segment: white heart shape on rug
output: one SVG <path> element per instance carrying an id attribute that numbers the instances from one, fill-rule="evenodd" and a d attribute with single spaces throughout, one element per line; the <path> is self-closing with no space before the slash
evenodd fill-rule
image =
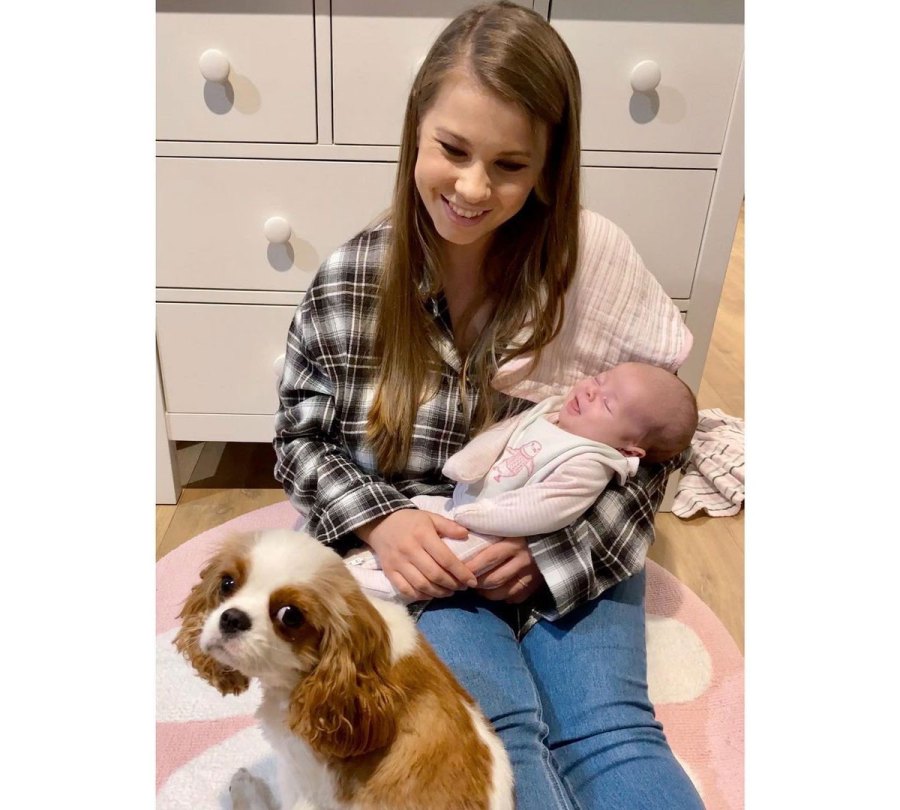
<path id="1" fill-rule="evenodd" d="M 262 698 L 262 693 L 257 681 L 252 679 L 249 689 L 241 695 L 222 695 L 212 686 L 200 677 L 177 650 L 172 642 L 179 628 L 174 628 L 157 636 L 156 663 L 156 722 L 180 722 L 217 719 L 254 714 Z"/>
<path id="2" fill-rule="evenodd" d="M 702 641 L 695 631 L 677 619 L 647 613 L 646 618 L 647 660 L 649 695 L 652 704 L 687 703 L 702 695 L 710 685 L 712 676 L 712 660 Z"/>

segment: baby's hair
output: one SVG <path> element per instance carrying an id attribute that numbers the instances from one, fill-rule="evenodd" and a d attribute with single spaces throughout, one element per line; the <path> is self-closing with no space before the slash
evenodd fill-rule
<path id="1" fill-rule="evenodd" d="M 644 460 L 657 463 L 671 460 L 689 447 L 697 429 L 697 399 L 689 386 L 669 370 L 645 363 L 639 363 L 645 370 L 645 383 L 651 388 L 658 413 L 649 414 L 650 424 L 639 443 L 644 452 Z"/>
<path id="2" fill-rule="evenodd" d="M 659 401 L 666 401 L 665 411 L 658 422 L 649 429 L 642 443 L 646 461 L 659 463 L 671 460 L 687 449 L 690 445 L 698 424 L 698 409 L 695 395 L 688 385 L 674 374 L 667 372 L 658 378 Z"/>

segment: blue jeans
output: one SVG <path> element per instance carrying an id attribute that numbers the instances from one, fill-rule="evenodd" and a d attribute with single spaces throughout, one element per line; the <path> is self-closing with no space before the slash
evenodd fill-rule
<path id="1" fill-rule="evenodd" d="M 554 623 L 540 621 L 518 642 L 513 627 L 517 614 L 515 607 L 487 601 L 467 590 L 447 599 L 432 599 L 417 624 L 439 655 L 480 705 L 501 737 L 512 762 L 516 784 L 516 810 L 639 810 L 704 808 L 696 790 L 673 755 L 651 705 L 647 692 L 644 600 L 645 574 L 640 572 Z"/>

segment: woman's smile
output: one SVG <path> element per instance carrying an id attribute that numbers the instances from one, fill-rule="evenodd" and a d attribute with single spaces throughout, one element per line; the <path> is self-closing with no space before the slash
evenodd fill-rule
<path id="1" fill-rule="evenodd" d="M 475 211 L 457 205 L 450 201 L 442 194 L 441 199 L 444 204 L 445 212 L 450 220 L 456 224 L 465 227 L 471 226 L 482 221 L 486 215 L 490 212 L 490 209 L 482 209 Z"/>

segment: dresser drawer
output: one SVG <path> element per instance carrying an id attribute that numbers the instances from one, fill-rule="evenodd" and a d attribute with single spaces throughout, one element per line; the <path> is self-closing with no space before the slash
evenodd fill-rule
<path id="1" fill-rule="evenodd" d="M 335 143 L 347 144 L 399 145 L 405 107 L 414 76 L 435 39 L 451 20 L 465 9 L 478 4 L 470 0 L 331 0 L 333 130 Z M 527 0 L 519 4 L 531 9 L 533 2 Z"/>
<path id="2" fill-rule="evenodd" d="M 157 287 L 268 290 L 305 290 L 319 266 L 329 253 L 360 230 L 390 205 L 396 165 L 388 163 L 186 158 L 157 158 Z M 281 218 L 290 228 L 289 242 L 269 242 L 265 224 L 272 218 Z"/>
<path id="3" fill-rule="evenodd" d="M 167 412 L 172 413 L 235 414 L 274 414 L 277 408 L 277 387 L 289 327 L 295 310 L 295 306 L 284 306 L 160 303 L 157 307 L 157 343 Z"/>
<path id="4" fill-rule="evenodd" d="M 582 171 L 583 199 L 585 207 L 601 214 L 622 228 L 632 241 L 645 264 L 672 298 L 690 298 L 691 291 L 715 176 L 715 170 L 611 168 L 583 167 Z"/>
<path id="5" fill-rule="evenodd" d="M 590 150 L 715 153 L 721 152 L 743 53 L 743 0 L 716 0 L 710 3 L 693 0 L 552 0 L 550 21 L 566 42 L 578 63 L 583 93 L 582 148 Z M 650 61 L 659 67 L 659 82 L 655 90 L 640 93 L 632 87 L 632 76 L 639 64 Z M 643 65 L 633 76 L 640 88 L 653 81 L 651 65 Z"/>
<path id="6" fill-rule="evenodd" d="M 230 0 L 226 4 L 199 0 L 157 0 L 157 140 L 296 142 L 314 143 L 317 139 L 316 116 L 314 38 L 312 0 Z M 207 13 L 210 8 L 229 13 Z"/>

